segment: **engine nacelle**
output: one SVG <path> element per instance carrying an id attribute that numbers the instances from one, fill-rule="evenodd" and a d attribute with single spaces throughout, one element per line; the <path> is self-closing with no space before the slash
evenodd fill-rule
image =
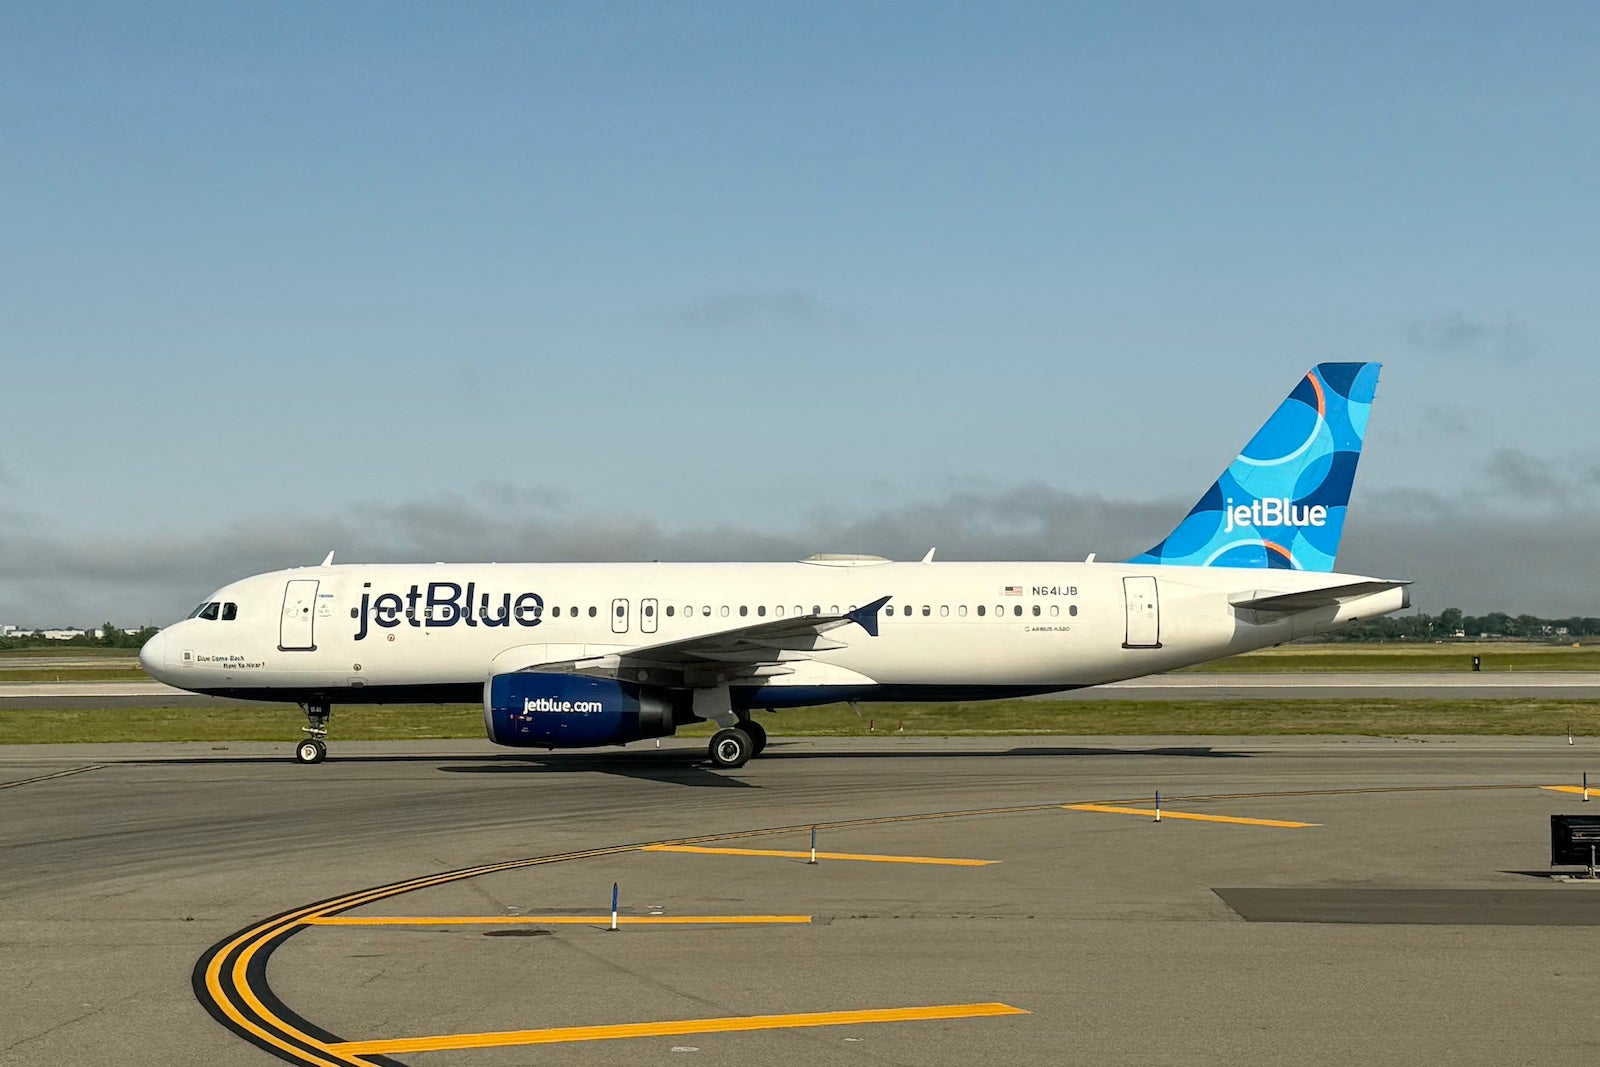
<path id="1" fill-rule="evenodd" d="M 673 734 L 677 724 L 692 719 L 690 693 L 641 686 L 630 683 L 565 674 L 530 672 L 512 672 L 493 675 L 485 685 L 484 708 L 487 735 L 491 741 L 505 746 L 558 748 L 610 745 Z"/>

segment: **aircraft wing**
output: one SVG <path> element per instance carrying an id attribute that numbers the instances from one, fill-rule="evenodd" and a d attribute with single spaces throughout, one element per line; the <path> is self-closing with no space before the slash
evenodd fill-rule
<path id="1" fill-rule="evenodd" d="M 823 635 L 855 623 L 873 638 L 878 634 L 880 611 L 891 598 L 887 596 L 842 614 L 812 614 L 776 619 L 708 634 L 578 659 L 529 665 L 524 670 L 612 678 L 649 684 L 699 688 L 764 679 L 793 672 L 784 663 L 809 659 L 811 653 L 847 647 L 847 643 Z"/>
<path id="2" fill-rule="evenodd" d="M 1237 595 L 1229 600 L 1234 608 L 1277 613 L 1294 613 L 1321 607 L 1334 606 L 1352 599 L 1409 585 L 1407 581 L 1372 580 L 1297 592 L 1279 593 L 1255 591 Z"/>

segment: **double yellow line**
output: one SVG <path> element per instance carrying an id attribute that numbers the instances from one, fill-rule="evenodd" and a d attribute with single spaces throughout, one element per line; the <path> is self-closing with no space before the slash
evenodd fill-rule
<path id="1" fill-rule="evenodd" d="M 209 950 L 197 963 L 192 979 L 197 998 L 217 1020 L 247 1040 L 296 1060 L 319 1067 L 372 1067 L 376 1061 L 344 1048 L 348 1044 L 292 1014 L 265 991 L 266 964 L 273 950 L 290 936 L 340 912 L 410 892 L 490 874 L 547 864 L 638 851 L 638 845 L 626 845 L 497 863 L 441 873 L 352 893 L 286 912 L 244 930 Z"/>

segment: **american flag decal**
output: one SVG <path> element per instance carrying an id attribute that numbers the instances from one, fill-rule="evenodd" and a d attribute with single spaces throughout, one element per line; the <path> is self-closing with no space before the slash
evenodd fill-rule
<path id="1" fill-rule="evenodd" d="M 1023 587 L 1011 585 L 1004 588 L 1004 595 L 1011 596 L 1020 596 L 1023 592 Z"/>

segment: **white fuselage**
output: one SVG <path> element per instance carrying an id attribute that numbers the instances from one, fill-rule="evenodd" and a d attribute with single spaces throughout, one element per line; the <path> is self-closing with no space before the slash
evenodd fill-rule
<path id="1" fill-rule="evenodd" d="M 1354 576 L 1300 571 L 1059 562 L 905 563 L 829 560 L 824 562 L 705 564 L 531 564 L 337 565 L 273 572 L 236 582 L 215 593 L 212 601 L 237 608 L 178 622 L 154 637 L 140 659 L 155 677 L 187 690 L 268 699 L 358 702 L 475 700 L 490 672 L 622 651 L 806 614 L 839 614 L 888 595 L 875 638 L 856 625 L 829 632 L 827 645 L 784 664 L 784 672 L 744 686 L 740 702 L 755 707 L 821 703 L 836 699 L 973 698 L 1081 687 L 1154 673 L 1279 643 L 1399 609 L 1408 601 L 1404 588 L 1391 588 L 1289 615 L 1236 609 L 1242 599 L 1328 588 L 1365 580 Z"/>

